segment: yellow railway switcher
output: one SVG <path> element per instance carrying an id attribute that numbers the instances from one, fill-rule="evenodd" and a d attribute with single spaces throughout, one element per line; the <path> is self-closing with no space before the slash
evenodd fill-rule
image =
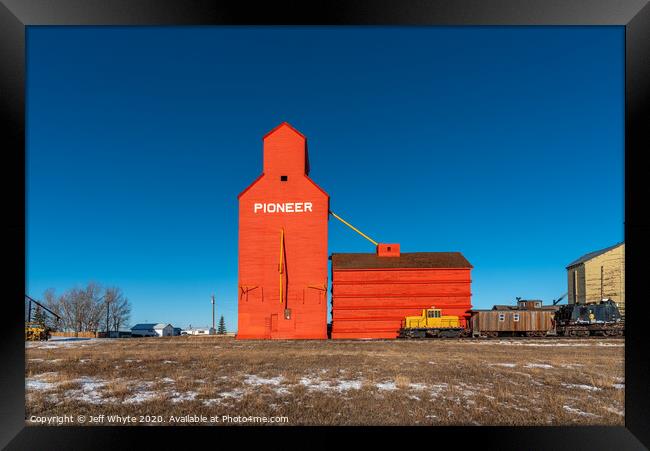
<path id="1" fill-rule="evenodd" d="M 443 316 L 441 310 L 432 306 L 430 309 L 423 309 L 421 316 L 408 316 L 402 321 L 402 325 L 398 337 L 401 338 L 454 338 L 468 336 L 467 330 L 460 325 L 460 321 L 458 316 Z"/>

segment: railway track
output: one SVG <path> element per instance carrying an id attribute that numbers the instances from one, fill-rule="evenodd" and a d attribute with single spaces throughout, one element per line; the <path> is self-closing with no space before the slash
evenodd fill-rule
<path id="1" fill-rule="evenodd" d="M 625 341 L 625 336 L 598 336 L 594 335 L 586 336 L 559 336 L 549 335 L 547 336 L 520 336 L 474 337 L 440 337 L 410 338 L 400 338 L 397 340 L 406 341 L 426 341 L 443 340 L 447 341 L 452 340 L 473 342 L 480 341 L 515 340 L 513 341 L 528 340 L 568 341 L 585 340 L 602 340 L 604 339 L 608 341 Z"/>

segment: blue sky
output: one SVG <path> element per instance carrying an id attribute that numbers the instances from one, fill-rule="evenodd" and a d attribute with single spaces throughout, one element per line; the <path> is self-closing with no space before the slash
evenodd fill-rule
<path id="1" fill-rule="evenodd" d="M 566 291 L 565 265 L 581 255 L 623 240 L 624 62 L 624 31 L 623 27 L 264 27 L 139 27 L 28 27 L 27 94 L 27 292 L 38 299 L 49 286 L 60 292 L 91 281 L 120 286 L 133 303 L 132 322 L 169 322 L 179 326 L 208 324 L 211 320 L 210 294 L 216 293 L 218 315 L 224 313 L 229 330 L 235 330 L 237 306 L 237 194 L 261 173 L 262 135 L 286 120 L 308 137 L 312 178 L 331 195 L 331 208 L 379 242 L 400 242 L 403 251 L 461 251 L 473 265 L 472 301 L 475 308 L 513 302 L 516 296 L 552 300 Z M 372 245 L 332 218 L 330 222 L 329 252 L 374 252 Z"/>

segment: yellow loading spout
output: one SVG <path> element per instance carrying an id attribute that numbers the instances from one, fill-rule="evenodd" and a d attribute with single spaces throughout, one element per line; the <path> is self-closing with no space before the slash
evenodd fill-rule
<path id="1" fill-rule="evenodd" d="M 349 223 L 333 212 L 329 211 L 330 214 L 344 224 L 368 240 L 376 246 L 378 245 L 378 242 L 374 240 Z"/>

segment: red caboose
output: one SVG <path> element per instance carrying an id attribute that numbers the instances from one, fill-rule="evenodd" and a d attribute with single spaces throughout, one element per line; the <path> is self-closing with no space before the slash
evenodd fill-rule
<path id="1" fill-rule="evenodd" d="M 239 278 L 238 327 L 237 339 L 327 339 L 327 247 L 329 196 L 308 177 L 309 167 L 306 139 L 302 134 L 285 122 L 263 137 L 263 174 L 239 195 Z"/>

